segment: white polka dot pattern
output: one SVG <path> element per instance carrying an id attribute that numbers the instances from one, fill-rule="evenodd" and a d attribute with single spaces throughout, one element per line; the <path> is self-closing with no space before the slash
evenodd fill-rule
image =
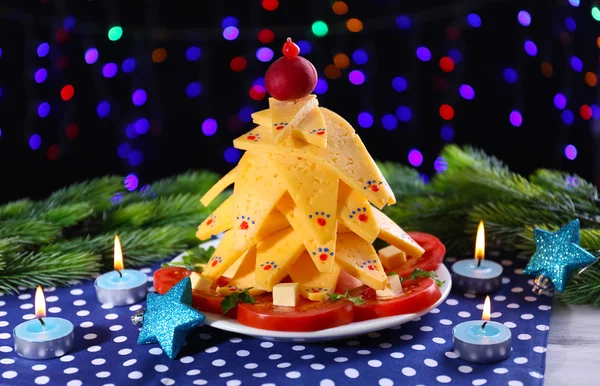
<path id="1" fill-rule="evenodd" d="M 410 323 L 341 341 L 314 344 L 300 341 L 294 343 L 260 340 L 201 326 L 189 334 L 187 343 L 176 360 L 169 360 L 158 345 L 139 346 L 136 342 L 138 331 L 128 320 L 135 311 L 145 308 L 145 303 L 121 307 L 97 304 L 92 283 L 76 284 L 69 288 L 57 288 L 47 295 L 49 313 L 72 321 L 76 327 L 76 349 L 67 355 L 40 363 L 22 360 L 12 349 L 12 329 L 21 322 L 34 318 L 31 292 L 16 296 L 3 295 L 0 304 L 0 384 L 65 385 L 69 386 L 137 384 L 170 385 L 201 385 L 220 384 L 228 386 L 288 384 L 313 384 L 323 386 L 351 384 L 369 384 L 388 386 L 410 384 L 503 385 L 542 385 L 544 376 L 542 364 L 545 356 L 551 306 L 551 298 L 534 296 L 527 282 L 531 277 L 522 274 L 523 260 L 509 260 L 505 252 L 497 254 L 505 268 L 502 290 L 492 295 L 492 318 L 510 328 L 513 335 L 513 353 L 508 360 L 492 365 L 472 364 L 459 359 L 452 348 L 452 328 L 461 322 L 480 318 L 483 298 L 472 294 L 452 293 L 438 308 Z"/>

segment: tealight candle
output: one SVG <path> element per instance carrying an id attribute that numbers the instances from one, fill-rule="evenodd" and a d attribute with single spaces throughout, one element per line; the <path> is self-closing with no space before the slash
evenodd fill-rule
<path id="1" fill-rule="evenodd" d="M 103 304 L 110 304 L 116 306 L 121 306 L 134 304 L 142 301 L 146 298 L 147 292 L 147 276 L 143 273 L 137 270 L 124 269 L 122 250 L 119 235 L 115 236 L 114 253 L 114 271 L 108 272 L 100 276 L 96 279 L 94 284 L 98 301 Z"/>
<path id="2" fill-rule="evenodd" d="M 35 295 L 35 314 L 36 318 L 20 324 L 13 330 L 13 335 L 15 348 L 15 352 L 19 355 L 25 358 L 38 360 L 58 357 L 63 355 L 70 351 L 73 345 L 74 339 L 74 327 L 72 323 L 65 319 L 56 317 L 46 317 L 46 307 L 44 295 L 41 287 L 38 286 Z"/>
<path id="3" fill-rule="evenodd" d="M 480 363 L 491 363 L 503 360 L 510 356 L 512 348 L 511 345 L 511 330 L 501 323 L 490 321 L 490 300 L 488 295 L 485 300 L 483 313 L 481 321 L 469 321 L 461 323 L 453 328 L 453 340 L 455 353 L 463 359 L 473 362 Z"/>
<path id="4" fill-rule="evenodd" d="M 469 293 L 482 294 L 487 294 L 499 290 L 502 284 L 502 275 L 503 269 L 501 265 L 492 261 L 484 260 L 485 254 L 485 233 L 483 221 L 479 223 L 476 240 L 475 259 L 469 259 L 458 261 L 452 265 L 453 287 Z"/>

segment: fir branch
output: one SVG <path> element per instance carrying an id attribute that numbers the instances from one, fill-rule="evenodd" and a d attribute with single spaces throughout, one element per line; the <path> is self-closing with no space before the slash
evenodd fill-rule
<path id="1" fill-rule="evenodd" d="M 43 220 L 65 227 L 76 225 L 85 219 L 91 216 L 94 212 L 93 208 L 87 202 L 82 202 L 73 204 L 61 205 L 49 210 L 39 216 Z"/>
<path id="2" fill-rule="evenodd" d="M 171 224 L 176 224 L 179 226 L 193 226 L 198 224 L 204 220 L 212 211 L 212 204 L 208 209 L 200 203 L 198 195 L 188 193 L 171 196 L 161 197 L 151 201 L 134 203 L 117 209 L 113 212 L 108 214 L 107 220 L 103 225 L 103 230 L 114 229 L 127 229 L 138 228 L 142 226 L 159 226 Z"/>
<path id="3" fill-rule="evenodd" d="M 100 256 L 89 251 L 75 251 L 66 253 L 22 253 L 13 257 L 8 261 L 0 277 L 0 292 L 5 293 L 19 293 L 19 287 L 24 288 L 33 288 L 38 285 L 45 286 L 66 286 L 71 280 L 89 279 L 92 274 L 98 272 L 100 265 Z"/>
<path id="4" fill-rule="evenodd" d="M 38 220 L 5 220 L 0 222 L 0 239 L 17 237 L 20 244 L 30 247 L 40 245 L 47 244 L 53 241 L 59 237 L 61 233 L 61 229 L 60 225 Z"/>
<path id="5" fill-rule="evenodd" d="M 393 162 L 382 162 L 378 161 L 377 164 L 380 170 L 393 191 L 397 198 L 409 196 L 420 195 L 428 192 L 427 186 L 422 181 L 416 169 L 408 166 Z"/>
<path id="6" fill-rule="evenodd" d="M 557 298 L 562 301 L 569 304 L 585 304 L 597 306 L 600 306 L 600 269 L 597 263 L 586 269 L 580 274 L 576 271 L 563 293 L 558 293 Z"/>
<path id="7" fill-rule="evenodd" d="M 598 200 L 598 192 L 594 185 L 586 181 L 581 177 L 563 172 L 545 169 L 539 169 L 530 178 L 531 182 L 540 186 L 550 191 L 555 191 L 567 193 L 570 196 L 590 200 Z"/>
<path id="8" fill-rule="evenodd" d="M 54 208 L 63 205 L 86 202 L 97 212 L 101 212 L 112 207 L 111 199 L 116 193 L 123 189 L 123 178 L 115 176 L 108 176 L 74 184 L 53 193 L 41 204 L 48 209 Z"/>
<path id="9" fill-rule="evenodd" d="M 35 207 L 35 202 L 28 199 L 24 199 L 16 201 L 7 203 L 1 206 L 0 207 L 0 220 L 19 218 L 26 216 L 33 211 L 34 205 Z"/>
<path id="10" fill-rule="evenodd" d="M 198 241 L 195 236 L 195 231 L 194 227 L 169 225 L 169 226 L 132 230 L 119 233 L 125 258 L 125 265 L 129 267 L 144 267 L 176 253 L 185 251 L 190 245 L 195 245 Z M 43 253 L 68 253 L 76 251 L 93 251 L 101 255 L 103 264 L 106 269 L 111 269 L 113 264 L 114 233 L 109 233 L 98 236 L 73 239 L 44 246 L 39 251 Z"/>
<path id="11" fill-rule="evenodd" d="M 188 193 L 196 195 L 202 195 L 212 187 L 220 178 L 216 173 L 205 171 L 190 171 L 183 174 L 157 181 L 151 185 L 157 196 L 161 197 Z"/>

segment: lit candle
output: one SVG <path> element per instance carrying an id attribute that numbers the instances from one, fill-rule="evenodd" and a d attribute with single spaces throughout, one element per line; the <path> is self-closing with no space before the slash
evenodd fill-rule
<path id="1" fill-rule="evenodd" d="M 42 288 L 38 285 L 35 295 L 35 314 L 36 318 L 20 324 L 13 330 L 13 335 L 15 348 L 15 352 L 21 356 L 30 359 L 48 359 L 62 356 L 71 350 L 74 340 L 74 328 L 72 323 L 65 319 L 56 317 L 46 317 L 46 305 L 44 295 Z"/>
<path id="2" fill-rule="evenodd" d="M 478 363 L 491 363 L 503 360 L 510 356 L 512 348 L 511 345 L 511 330 L 499 322 L 490 321 L 491 308 L 489 295 L 485 300 L 483 313 L 481 321 L 470 321 L 464 322 L 454 327 L 453 332 L 453 340 L 455 353 L 465 360 Z"/>
<path id="3" fill-rule="evenodd" d="M 111 304 L 115 306 L 121 306 L 134 304 L 142 301 L 146 298 L 147 292 L 147 276 L 143 273 L 137 270 L 124 269 L 123 256 L 120 240 L 117 234 L 114 243 L 114 271 L 108 272 L 102 275 L 96 279 L 94 284 L 98 301 L 103 304 Z"/>
<path id="4" fill-rule="evenodd" d="M 486 294 L 499 290 L 502 284 L 502 275 L 503 269 L 501 265 L 492 261 L 485 260 L 485 233 L 483 221 L 479 223 L 476 240 L 475 259 L 469 259 L 458 261 L 452 265 L 453 287 L 469 293 Z"/>

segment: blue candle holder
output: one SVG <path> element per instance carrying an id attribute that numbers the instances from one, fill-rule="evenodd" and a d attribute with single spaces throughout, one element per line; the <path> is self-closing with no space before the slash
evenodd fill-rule
<path id="1" fill-rule="evenodd" d="M 487 260 L 480 260 L 481 263 L 478 266 L 478 260 L 472 259 L 466 259 L 454 263 L 451 268 L 452 272 L 453 288 L 461 290 L 468 293 L 481 294 L 488 294 L 498 291 L 502 285 L 502 276 L 503 268 L 500 264 Z"/>
<path id="2" fill-rule="evenodd" d="M 94 284 L 98 301 L 103 304 L 110 304 L 114 306 L 118 306 L 131 305 L 145 300 L 147 293 L 147 276 L 143 273 L 136 270 L 126 269 L 124 270 L 107 272 L 96 279 Z"/>
<path id="3" fill-rule="evenodd" d="M 72 323 L 65 319 L 54 317 L 42 317 L 44 318 L 30 320 L 20 324 L 13 330 L 13 335 L 16 353 L 24 358 L 41 360 L 59 357 L 64 355 L 71 350 L 74 342 L 74 328 Z"/>
<path id="4" fill-rule="evenodd" d="M 491 363 L 503 360 L 510 356 L 512 350 L 511 341 L 511 332 L 509 328 L 497 322 L 489 321 L 467 321 L 455 326 L 453 330 L 453 340 L 455 352 L 463 359 L 471 362 L 480 363 Z"/>

